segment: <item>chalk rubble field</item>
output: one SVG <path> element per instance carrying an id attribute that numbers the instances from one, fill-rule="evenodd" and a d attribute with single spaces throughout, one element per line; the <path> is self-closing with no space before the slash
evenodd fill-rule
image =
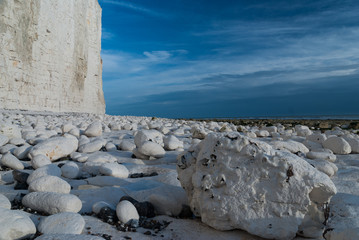
<path id="1" fill-rule="evenodd" d="M 224 122 L 207 122 L 141 117 L 77 114 L 59 114 L 43 112 L 8 111 L 2 110 L 0 114 L 0 239 L 149 239 L 234 239 L 245 240 L 276 239 L 323 239 L 332 240 L 359 239 L 359 131 L 340 126 L 325 130 L 300 125 L 278 124 L 271 126 L 242 126 Z"/>

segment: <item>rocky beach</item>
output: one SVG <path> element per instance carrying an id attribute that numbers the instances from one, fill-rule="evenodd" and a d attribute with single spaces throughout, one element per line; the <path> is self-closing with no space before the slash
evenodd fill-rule
<path id="1" fill-rule="evenodd" d="M 65 114 L 5 110 L 1 112 L 0 124 L 1 182 L 0 189 L 1 209 L 0 239 L 305 239 L 355 239 L 359 236 L 357 215 L 359 211 L 358 185 L 359 139 L 357 129 L 349 129 L 347 124 L 326 130 L 314 127 L 275 123 L 269 126 L 261 125 L 236 125 L 228 122 L 200 121 L 139 117 L 84 114 L 75 113 Z"/>
<path id="2" fill-rule="evenodd" d="M 290 240 L 359 240 L 359 120 L 257 119 L 199 120 L 107 115 L 102 82 L 101 38 L 109 40 L 114 35 L 101 28 L 102 8 L 97 0 L 40 0 L 24 1 L 0 0 L 0 240 L 24 239 L 29 240 L 112 240 L 149 239 L 184 240 L 191 239 L 256 240 L 267 239 Z M 284 82 L 271 79 L 286 79 L 291 73 L 286 64 L 292 62 L 290 58 L 278 63 L 286 71 L 270 71 L 258 65 L 246 66 L 247 61 L 257 64 L 259 59 L 268 59 L 262 66 L 270 66 L 277 61 L 277 49 L 269 58 L 241 56 L 237 67 L 235 57 L 226 62 L 222 57 L 207 55 L 211 52 L 232 53 L 213 46 L 202 56 L 186 58 L 191 52 L 181 47 L 177 49 L 141 51 L 134 45 L 128 48 L 138 51 L 133 57 L 123 49 L 102 51 L 112 70 L 107 89 L 111 88 L 112 107 L 140 110 L 149 106 L 160 109 L 166 105 L 172 111 L 216 115 L 205 109 L 226 111 L 243 115 L 237 109 L 261 110 L 250 105 L 261 85 L 271 98 L 282 92 L 290 96 L 298 91 Z M 110 26 L 119 27 L 121 36 L 132 33 L 146 20 L 146 32 L 159 34 L 147 25 L 148 19 L 155 19 L 157 24 L 165 25 L 173 19 L 165 14 L 120 1 L 103 1 L 109 15 L 121 17 L 121 22 L 110 18 Z M 327 71 L 339 77 L 357 73 L 356 65 L 333 67 L 333 71 L 323 62 L 318 73 L 312 67 L 319 62 L 312 60 L 316 64 L 300 65 L 307 72 L 313 72 L 322 82 Z M 214 35 L 222 42 L 225 38 L 222 34 L 244 32 L 236 27 L 248 24 L 234 21 L 221 21 L 210 27 L 236 23 L 234 31 L 216 31 L 212 34 L 195 33 L 191 30 L 189 40 L 194 36 Z M 327 112 L 338 105 L 342 113 L 356 102 L 331 104 L 315 94 L 315 101 L 302 97 L 319 108 L 323 101 Z M 189 69 L 172 71 L 162 79 L 142 71 L 149 68 L 162 74 L 166 67 L 174 67 L 183 63 L 191 64 Z M 262 114 L 274 114 L 268 107 L 280 108 L 285 98 L 281 98 L 279 105 L 256 100 L 264 110 Z M 147 78 L 137 85 L 131 80 L 132 88 L 121 79 L 125 77 Z M 204 2 L 194 13 L 200 27 L 204 22 L 196 12 L 209 2 Z M 138 24 L 130 31 L 122 31 L 129 24 L 125 19 Z M 249 93 L 251 102 L 243 98 L 244 105 L 233 101 L 242 97 Z M 142 32 L 137 34 L 146 44 L 157 41 L 147 39 Z M 299 114 L 296 107 L 286 102 L 288 111 Z M 325 97 L 337 100 L 329 91 L 325 82 Z M 289 27 L 276 25 L 275 30 L 291 32 Z M 118 100 L 119 88 L 123 91 L 123 99 L 137 103 Z M 337 55 L 323 49 L 337 58 L 328 62 L 341 64 Z M 211 60 L 198 66 L 193 59 Z M 261 20 L 247 29 L 251 30 L 265 22 Z M 298 79 L 299 69 L 295 63 L 294 79 Z M 252 76 L 266 79 L 263 86 Z M 179 100 L 194 99 L 190 104 L 184 105 Z M 222 12 L 213 4 L 211 13 Z M 349 50 L 355 57 L 346 63 L 357 62 L 355 52 Z M 258 33 L 270 33 L 264 25 Z M 299 107 L 307 111 L 305 104 L 299 99 Z M 346 91 L 340 98 L 354 97 Z M 209 72 L 199 74 L 192 72 L 199 69 Z M 225 91 L 205 91 L 225 87 Z M 310 61 L 310 57 L 303 57 L 300 62 Z M 149 96 L 156 98 L 155 102 L 147 101 Z M 289 87 L 290 91 L 282 90 L 281 85 Z M 211 102 L 200 102 L 218 96 Z M 317 46 L 304 52 L 312 53 Z M 268 34 L 265 39 L 277 39 Z M 246 9 L 252 9 L 241 5 L 239 10 Z M 309 93 L 316 89 L 311 84 Z M 188 20 L 188 26 L 197 25 Z M 237 85 L 245 86 L 240 92 Z M 220 7 L 227 5 L 218 1 Z M 171 10 L 180 8 L 166 6 Z M 316 82 L 310 77 L 307 82 Z M 243 68 L 244 72 L 233 71 Z M 157 42 L 158 46 L 168 45 Z M 181 73 L 188 74 L 182 79 Z"/>

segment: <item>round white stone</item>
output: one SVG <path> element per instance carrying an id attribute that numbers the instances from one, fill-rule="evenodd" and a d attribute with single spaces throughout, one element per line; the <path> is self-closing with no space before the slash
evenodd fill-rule
<path id="1" fill-rule="evenodd" d="M 32 220 L 28 217 L 26 213 L 21 211 L 15 210 L 11 210 L 3 208 L 0 208 L 0 239 L 8 240 L 15 239 L 21 239 L 26 238 L 31 236 L 31 235 L 36 233 L 36 229 L 35 225 Z"/>
<path id="2" fill-rule="evenodd" d="M 57 165 L 53 164 L 48 164 L 50 165 L 46 165 L 37 169 L 31 173 L 27 180 L 28 185 L 29 184 L 33 181 L 44 176 L 55 176 L 60 177 L 61 175 L 61 170 Z"/>
<path id="3" fill-rule="evenodd" d="M 63 157 L 65 157 L 76 151 L 78 147 L 78 142 L 77 138 L 71 135 L 67 135 L 64 137 L 56 137 L 50 138 L 41 142 L 34 146 L 29 154 L 31 158 L 33 158 L 37 155 L 42 154 L 46 156 L 52 161 L 54 161 Z"/>
<path id="4" fill-rule="evenodd" d="M 80 172 L 79 166 L 74 162 L 70 161 L 61 167 L 62 176 L 68 178 L 72 179 L 78 177 Z"/>
<path id="5" fill-rule="evenodd" d="M 136 148 L 136 145 L 132 142 L 128 140 L 122 140 L 119 146 L 119 148 L 123 151 L 131 151 Z"/>
<path id="6" fill-rule="evenodd" d="M 349 143 L 341 137 L 334 136 L 329 138 L 323 142 L 323 147 L 327 148 L 333 151 L 334 154 L 348 154 L 351 152 L 351 148 Z"/>
<path id="7" fill-rule="evenodd" d="M 164 142 L 165 149 L 170 150 L 175 150 L 179 148 L 183 148 L 183 142 L 181 141 L 176 137 L 172 135 L 168 136 L 163 138 Z"/>
<path id="8" fill-rule="evenodd" d="M 116 163 L 106 163 L 102 165 L 101 164 L 100 170 L 99 168 L 100 173 L 104 175 L 116 177 L 121 178 L 127 178 L 129 174 L 129 172 L 127 168 L 123 165 Z"/>
<path id="9" fill-rule="evenodd" d="M 0 208 L 12 209 L 11 208 L 11 204 L 8 198 L 2 194 L 0 194 Z"/>
<path id="10" fill-rule="evenodd" d="M 42 219 L 39 224 L 38 227 L 38 231 L 44 234 L 81 234 L 85 226 L 85 221 L 83 217 L 79 214 L 77 213 L 67 212 L 63 212 L 65 213 L 60 213 L 52 215 Z"/>
<path id="11" fill-rule="evenodd" d="M 151 156 L 157 158 L 165 157 L 164 156 L 166 152 L 162 147 L 162 146 L 154 142 L 149 141 L 145 141 L 147 142 L 143 142 L 138 148 L 138 151 L 142 154 L 147 156 Z"/>
<path id="12" fill-rule="evenodd" d="M 62 212 L 74 212 L 76 213 L 80 211 L 82 207 L 82 203 L 80 199 L 76 196 L 71 194 L 66 194 L 50 192 L 32 192 L 23 197 L 22 203 L 23 205 L 37 211 L 40 211 L 50 215 Z"/>
<path id="13" fill-rule="evenodd" d="M 37 169 L 44 166 L 48 165 L 52 163 L 48 157 L 44 155 L 40 154 L 38 155 L 37 155 L 31 159 L 31 164 L 34 169 Z"/>
<path id="14" fill-rule="evenodd" d="M 29 185 L 29 191 L 32 192 L 49 192 L 66 193 L 70 193 L 71 189 L 71 188 L 70 184 L 58 177 L 54 176 L 43 176 L 32 181 Z"/>
<path id="15" fill-rule="evenodd" d="M 136 208 L 135 207 L 132 203 L 126 200 L 124 200 L 119 203 L 118 204 L 116 208 L 116 213 L 118 218 L 122 223 L 126 223 L 133 219 L 135 220 L 139 220 L 139 215 Z"/>
<path id="16" fill-rule="evenodd" d="M 87 137 L 94 137 L 101 136 L 102 134 L 102 125 L 100 121 L 96 121 L 92 123 L 87 127 L 87 128 L 84 133 Z"/>
<path id="17" fill-rule="evenodd" d="M 19 159 L 18 159 L 10 153 L 7 153 L 3 155 L 0 161 L 0 164 L 7 167 L 14 169 L 20 170 L 24 169 L 24 166 Z"/>

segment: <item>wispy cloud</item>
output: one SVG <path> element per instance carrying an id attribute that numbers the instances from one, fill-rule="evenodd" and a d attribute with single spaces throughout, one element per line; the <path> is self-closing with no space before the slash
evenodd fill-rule
<path id="1" fill-rule="evenodd" d="M 112 39 L 116 36 L 111 32 L 106 29 L 107 28 L 102 28 L 102 33 L 101 38 L 104 40 L 106 40 Z"/>
<path id="2" fill-rule="evenodd" d="M 111 0 L 99 0 L 102 2 L 106 4 L 112 4 L 118 6 L 135 11 L 146 15 L 156 17 L 166 18 L 169 16 L 165 14 L 160 12 L 140 6 L 137 4 L 130 3 L 129 1 Z"/>

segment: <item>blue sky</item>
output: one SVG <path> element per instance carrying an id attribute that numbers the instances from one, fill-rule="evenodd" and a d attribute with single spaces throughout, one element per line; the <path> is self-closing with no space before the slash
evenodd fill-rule
<path id="1" fill-rule="evenodd" d="M 359 114 L 359 1 L 355 0 L 340 1 L 328 0 L 309 1 L 305 0 L 257 0 L 135 0 L 131 1 L 115 0 L 99 0 L 102 10 L 102 37 L 103 85 L 107 109 L 107 114 L 185 118 L 325 115 L 336 115 Z"/>

